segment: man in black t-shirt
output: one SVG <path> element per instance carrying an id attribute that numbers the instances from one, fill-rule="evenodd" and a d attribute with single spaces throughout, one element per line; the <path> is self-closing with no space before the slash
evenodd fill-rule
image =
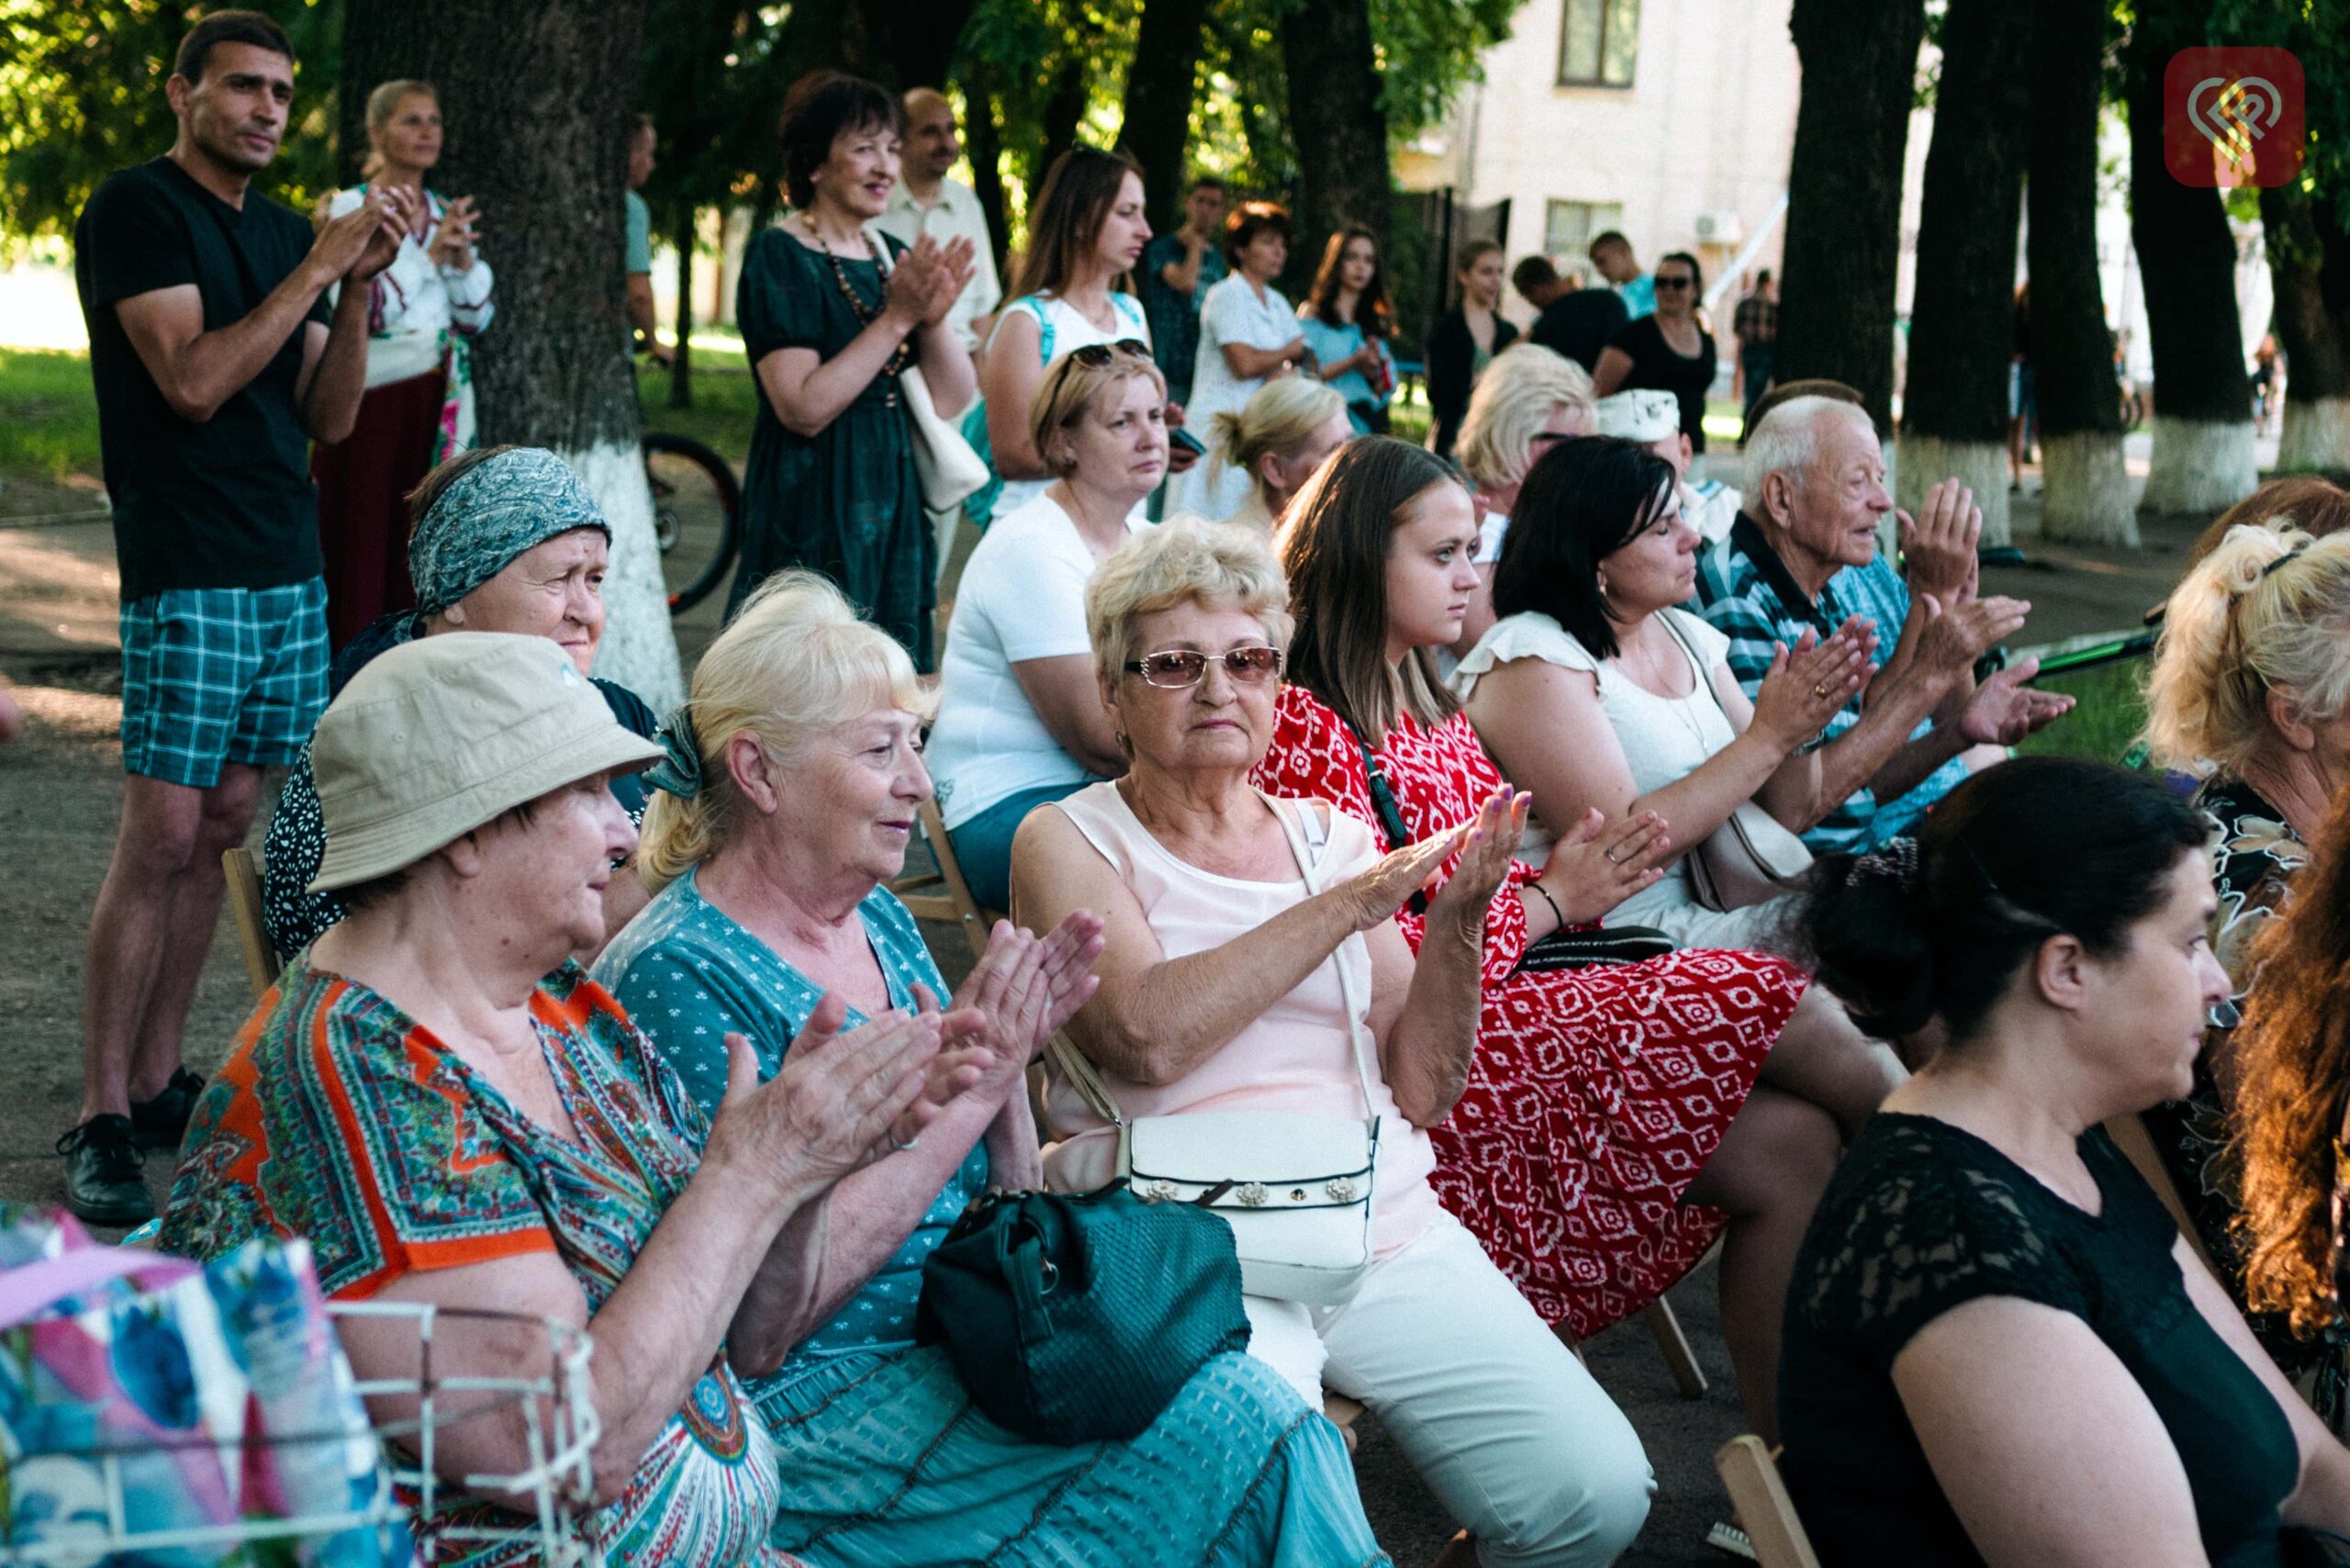
<path id="1" fill-rule="evenodd" d="M 125 801 L 117 846 L 92 918 L 84 986 L 84 1094 L 77 1126 L 64 1137 L 68 1207 L 94 1224 L 136 1225 L 152 1213 L 140 1169 L 141 1146 L 176 1146 L 201 1080 L 180 1065 L 181 1032 L 222 900 L 221 852 L 246 841 L 264 767 L 294 759 L 325 702 L 324 588 L 307 447 L 348 436 L 364 390 L 369 283 L 392 261 L 414 215 L 407 192 L 381 190 L 313 236 L 306 218 L 247 188 L 274 157 L 287 124 L 295 61 L 285 32 L 261 15 L 229 10 L 207 17 L 185 39 L 166 86 L 179 134 L 165 156 L 111 175 L 91 196 L 75 226 L 76 276 L 85 319 L 121 579 Z M 345 284 L 331 310 L 323 296 Z"/>
<path id="2" fill-rule="evenodd" d="M 1600 353 L 1628 321 L 1627 307 L 1612 288 L 1578 287 L 1561 279 L 1548 257 L 1534 255 L 1522 259 L 1513 273 L 1514 285 L 1539 313 L 1528 333 L 1528 339 L 1578 364 L 1589 375 L 1595 368 Z"/>

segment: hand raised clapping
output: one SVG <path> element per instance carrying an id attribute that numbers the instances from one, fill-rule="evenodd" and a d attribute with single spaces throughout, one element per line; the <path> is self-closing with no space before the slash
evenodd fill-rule
<path id="1" fill-rule="evenodd" d="M 2033 655 L 1998 672 L 1983 681 L 1958 717 L 1960 732 L 1969 744 L 2014 745 L 2069 711 L 2077 700 L 2070 696 L 2037 690 L 2027 684 L 2038 673 L 2039 660 Z"/>
<path id="2" fill-rule="evenodd" d="M 462 196 L 449 203 L 432 233 L 428 247 L 428 259 L 436 266 L 460 273 L 470 271 L 474 259 L 474 227 L 477 215 L 473 196 Z"/>
<path id="3" fill-rule="evenodd" d="M 885 310 L 909 329 L 939 325 L 975 274 L 975 246 L 968 237 L 957 237 L 943 246 L 932 236 L 923 234 L 913 246 L 896 258 L 885 287 Z"/>
<path id="4" fill-rule="evenodd" d="M 391 263 L 413 226 L 418 208 L 415 196 L 401 187 L 370 186 L 356 208 L 324 222 L 314 240 L 309 255 L 334 279 L 365 285 Z"/>
<path id="5" fill-rule="evenodd" d="M 1914 519 L 1905 511 L 1897 511 L 1907 582 L 1912 594 L 1932 595 L 1946 608 L 1975 599 L 1979 578 L 1979 545 L 1983 517 L 1970 489 L 1955 478 L 1946 478 L 1929 490 L 1922 519 Z"/>
<path id="6" fill-rule="evenodd" d="M 1641 812 L 1610 824 L 1601 811 L 1595 807 L 1569 832 L 1555 841 L 1539 885 L 1556 902 L 1561 922 L 1570 925 L 1599 921 L 1610 911 L 1662 877 L 1661 865 L 1673 847 L 1662 816 L 1652 811 Z"/>
<path id="7" fill-rule="evenodd" d="M 1864 686 L 1876 668 L 1870 656 L 1876 645 L 1873 622 L 1853 616 L 1824 641 L 1807 627 L 1792 650 L 1775 643 L 1774 658 L 1755 696 L 1750 731 L 1785 752 L 1793 752 L 1811 740 Z"/>
<path id="8" fill-rule="evenodd" d="M 1431 922 L 1447 915 L 1457 918 L 1469 932 L 1482 934 L 1487 907 L 1507 878 L 1531 805 L 1531 796 L 1506 785 L 1484 801 L 1476 817 L 1447 836 L 1460 857 L 1452 874 L 1429 906 Z"/>

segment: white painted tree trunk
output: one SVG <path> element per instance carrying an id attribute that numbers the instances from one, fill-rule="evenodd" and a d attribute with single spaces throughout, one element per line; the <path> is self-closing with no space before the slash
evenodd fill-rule
<path id="1" fill-rule="evenodd" d="M 672 627 L 654 524 L 652 499 L 639 447 L 611 442 L 585 451 L 566 451 L 560 454 L 576 471 L 613 531 L 610 563 L 603 588 L 606 622 L 593 673 L 631 689 L 664 716 L 685 699 L 685 685 Z"/>
<path id="2" fill-rule="evenodd" d="M 2154 513 L 2220 512 L 2251 493 L 2258 484 L 2253 424 L 2248 420 L 2195 420 L 2157 414 L 2153 422 L 2153 460 L 2141 504 Z"/>
<path id="3" fill-rule="evenodd" d="M 1914 516 L 1922 511 L 1927 495 L 1941 480 L 1954 476 L 1972 488 L 1985 521 L 1980 543 L 1989 545 L 2010 543 L 2012 532 L 2009 503 L 2007 450 L 2003 444 L 1976 442 L 1956 442 L 1907 431 L 1898 437 L 1895 477 L 1896 504 Z"/>
<path id="4" fill-rule="evenodd" d="M 2079 431 L 2043 437 L 2042 445 L 2043 481 L 2041 536 L 2053 540 L 2135 546 L 2140 543 L 2135 503 L 2123 456 L 2122 438 L 2119 432 Z"/>
<path id="5" fill-rule="evenodd" d="M 2328 397 L 2307 401 L 2287 400 L 2284 409 L 2277 468 L 2279 473 L 2350 470 L 2350 398 Z"/>

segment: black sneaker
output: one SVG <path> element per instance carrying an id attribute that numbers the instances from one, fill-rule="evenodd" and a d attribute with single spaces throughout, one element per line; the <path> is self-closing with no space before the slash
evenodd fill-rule
<path id="1" fill-rule="evenodd" d="M 56 1148 L 67 1160 L 65 1205 L 85 1223 L 109 1226 L 134 1226 L 154 1217 L 151 1201 L 141 1174 L 143 1154 L 136 1141 L 129 1117 L 101 1114 L 59 1138 Z"/>
<path id="2" fill-rule="evenodd" d="M 134 1135 L 142 1148 L 177 1149 L 184 1137 L 195 1102 L 205 1087 L 205 1077 L 183 1067 L 177 1069 L 164 1089 L 153 1099 L 130 1102 L 130 1118 Z"/>

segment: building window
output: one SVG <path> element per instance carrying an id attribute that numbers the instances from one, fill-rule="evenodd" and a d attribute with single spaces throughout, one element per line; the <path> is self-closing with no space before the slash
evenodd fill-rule
<path id="1" fill-rule="evenodd" d="M 1585 268 L 1590 242 L 1597 234 L 1622 228 L 1622 205 L 1616 203 L 1593 203 L 1551 199 L 1546 206 L 1544 252 L 1556 263 L 1572 269 Z"/>
<path id="2" fill-rule="evenodd" d="M 1625 88 L 1633 84 L 1639 44 L 1640 0 L 1562 0 L 1562 20 L 1558 78 L 1559 84 Z"/>

